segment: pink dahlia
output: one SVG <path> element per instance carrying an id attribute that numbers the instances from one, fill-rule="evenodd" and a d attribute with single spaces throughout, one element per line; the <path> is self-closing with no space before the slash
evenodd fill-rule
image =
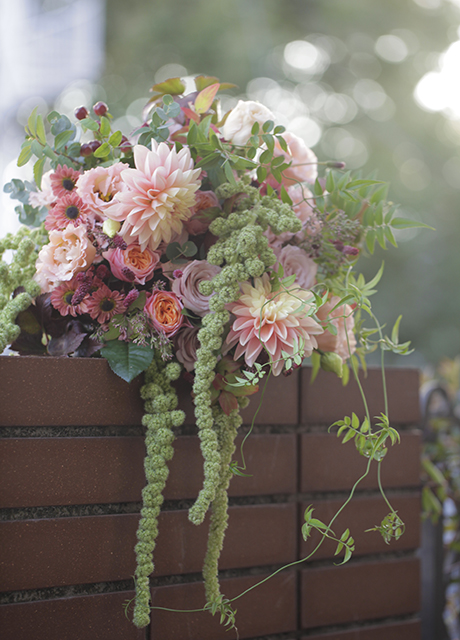
<path id="1" fill-rule="evenodd" d="M 158 144 L 152 139 L 152 149 L 139 145 L 134 146 L 135 169 L 130 168 L 122 171 L 121 176 L 128 189 L 117 193 L 111 205 L 104 212 L 111 219 L 124 223 L 120 232 L 127 244 L 138 242 L 142 251 L 148 246 L 153 252 L 163 241 L 169 243 L 173 234 L 181 234 L 184 222 L 192 216 L 195 203 L 195 193 L 200 185 L 200 169 L 194 169 L 189 149 L 185 147 L 178 152 L 163 142 Z"/>
<path id="2" fill-rule="evenodd" d="M 113 291 L 103 284 L 89 297 L 85 300 L 87 309 L 87 311 L 93 319 L 98 321 L 101 324 L 109 322 L 114 315 L 124 313 L 125 311 L 124 296 L 117 291 Z"/>
<path id="3" fill-rule="evenodd" d="M 282 350 L 291 355 L 295 354 L 301 339 L 305 342 L 302 357 L 308 357 L 317 345 L 315 336 L 323 332 L 322 328 L 310 315 L 315 310 L 313 294 L 294 285 L 287 291 L 272 292 L 268 274 L 264 274 L 261 278 L 254 278 L 254 286 L 246 282 L 241 284 L 243 293 L 237 302 L 228 305 L 229 309 L 236 317 L 227 338 L 227 344 L 230 349 L 236 344 L 235 361 L 243 355 L 246 363 L 252 366 L 264 347 L 271 357 L 274 375 L 279 375 L 283 369 Z"/>
<path id="4" fill-rule="evenodd" d="M 55 172 L 50 175 L 51 188 L 55 196 L 59 198 L 64 196 L 75 189 L 75 187 L 80 174 L 79 172 L 68 166 L 64 165 L 60 165 L 56 168 Z"/>

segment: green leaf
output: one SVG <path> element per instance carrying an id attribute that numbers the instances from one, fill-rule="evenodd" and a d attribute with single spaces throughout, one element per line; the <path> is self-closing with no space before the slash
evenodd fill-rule
<path id="1" fill-rule="evenodd" d="M 32 152 L 31 143 L 27 143 L 22 149 L 19 155 L 17 162 L 17 166 L 20 167 L 25 165 L 30 159 L 32 155 Z"/>
<path id="2" fill-rule="evenodd" d="M 262 129 L 264 133 L 268 133 L 272 130 L 274 126 L 274 122 L 272 120 L 268 120 L 263 124 Z"/>
<path id="3" fill-rule="evenodd" d="M 263 142 L 267 145 L 267 149 L 272 153 L 274 152 L 274 143 L 275 145 L 274 137 L 270 134 L 263 134 L 262 137 Z"/>
<path id="4" fill-rule="evenodd" d="M 287 144 L 286 140 L 280 135 L 277 135 L 277 139 L 280 146 L 283 151 L 288 154 L 289 153 Z M 276 133 L 276 129 L 280 128 L 278 126 L 275 130 L 275 134 Z"/>
<path id="5" fill-rule="evenodd" d="M 314 193 L 314 195 L 319 196 L 323 195 L 323 188 L 320 183 L 318 179 L 316 179 L 313 189 Z"/>
<path id="6" fill-rule="evenodd" d="M 43 154 L 43 147 L 38 140 L 34 139 L 31 143 L 31 148 L 32 152 L 37 158 L 41 158 Z"/>
<path id="7" fill-rule="evenodd" d="M 384 183 L 383 185 L 376 189 L 376 190 L 372 195 L 370 198 L 370 202 L 373 204 L 377 204 L 382 202 L 386 199 L 389 185 Z"/>
<path id="8" fill-rule="evenodd" d="M 193 257 L 197 252 L 197 246 L 191 241 L 186 241 L 182 246 L 182 251 L 184 256 L 187 257 Z"/>
<path id="9" fill-rule="evenodd" d="M 420 222 L 403 218 L 393 218 L 391 222 L 391 226 L 397 229 L 421 228 L 426 228 L 434 231 L 435 229 L 430 226 Z"/>
<path id="10" fill-rule="evenodd" d="M 120 131 L 115 131 L 110 137 L 108 143 L 113 147 L 118 147 L 122 140 L 122 132 Z"/>
<path id="11" fill-rule="evenodd" d="M 285 185 L 282 185 L 281 190 L 281 198 L 282 202 L 291 206 L 292 206 L 293 203 L 292 200 L 286 190 L 284 186 Z"/>
<path id="12" fill-rule="evenodd" d="M 211 107 L 217 93 L 221 84 L 216 83 L 206 87 L 200 92 L 196 98 L 195 103 L 195 109 L 196 113 L 201 114 L 205 113 Z"/>
<path id="13" fill-rule="evenodd" d="M 346 188 L 350 190 L 354 190 L 370 186 L 377 184 L 384 184 L 380 181 L 374 180 L 361 179 L 357 179 L 350 182 L 346 185 Z"/>
<path id="14" fill-rule="evenodd" d="M 385 237 L 393 246 L 397 247 L 397 244 L 391 229 L 389 226 L 385 226 L 384 229 L 384 233 Z"/>
<path id="15" fill-rule="evenodd" d="M 37 113 L 38 107 L 35 107 L 31 113 L 28 119 L 27 123 L 27 127 L 31 134 L 35 137 L 36 137 L 37 133 L 36 125 L 37 119 Z"/>
<path id="16" fill-rule="evenodd" d="M 177 78 L 172 78 L 160 83 L 153 85 L 150 90 L 152 92 L 162 94 L 179 95 L 185 92 L 185 86 L 179 77 L 175 77 Z"/>
<path id="17" fill-rule="evenodd" d="M 325 187 L 326 189 L 329 193 L 333 192 L 335 187 L 335 183 L 333 173 L 332 171 L 329 171 L 326 179 L 326 183 Z"/>
<path id="18" fill-rule="evenodd" d="M 130 382 L 142 372 L 146 370 L 151 363 L 153 358 L 153 350 L 149 347 L 142 346 L 124 342 L 117 340 L 109 341 L 100 351 L 101 355 L 107 359 L 112 370 L 125 381 Z"/>
<path id="19" fill-rule="evenodd" d="M 384 231 L 382 227 L 377 227 L 375 230 L 377 240 L 380 246 L 384 249 L 386 248 L 385 236 Z"/>
<path id="20" fill-rule="evenodd" d="M 376 238 L 376 234 L 374 229 L 369 229 L 366 235 L 366 244 L 368 249 L 371 254 L 374 252 L 374 247 Z"/>
<path id="21" fill-rule="evenodd" d="M 225 161 L 223 165 L 223 170 L 224 168 L 225 175 L 230 184 L 235 185 L 236 185 L 236 182 L 235 177 L 228 161 Z"/>
<path id="22" fill-rule="evenodd" d="M 38 114 L 36 122 L 36 135 L 39 141 L 42 145 L 46 145 L 46 135 L 42 116 Z"/>
<path id="23" fill-rule="evenodd" d="M 273 154 L 269 149 L 266 149 L 261 155 L 259 159 L 260 164 L 266 164 L 270 162 L 272 160 Z"/>
<path id="24" fill-rule="evenodd" d="M 111 148 L 109 144 L 105 142 L 94 152 L 94 156 L 99 158 L 103 158 L 109 155 L 111 151 Z"/>
<path id="25" fill-rule="evenodd" d="M 101 117 L 100 126 L 100 134 L 104 137 L 106 137 L 110 135 L 111 130 L 110 121 L 104 116 Z"/>
<path id="26" fill-rule="evenodd" d="M 355 434 L 355 432 L 351 429 L 349 429 L 349 430 L 342 440 L 342 444 L 344 444 L 354 438 Z"/>
<path id="27" fill-rule="evenodd" d="M 63 147 L 75 137 L 75 131 L 71 129 L 66 129 L 56 135 L 55 140 L 55 147 L 56 151 L 61 151 Z"/>
<path id="28" fill-rule="evenodd" d="M 45 162 L 46 162 L 46 156 L 43 156 L 42 158 L 37 161 L 34 165 L 33 172 L 34 176 L 34 180 L 38 188 L 41 189 L 41 182 L 43 174 Z"/>
<path id="29" fill-rule="evenodd" d="M 97 131 L 98 131 L 99 127 L 98 123 L 91 118 L 87 117 L 80 121 L 80 123 L 86 130 Z"/>
<path id="30" fill-rule="evenodd" d="M 56 160 L 57 155 L 56 154 L 53 149 L 50 148 L 48 144 L 46 144 L 43 149 L 43 152 L 45 156 L 52 160 Z"/>
<path id="31" fill-rule="evenodd" d="M 374 214 L 374 223 L 377 225 L 382 225 L 383 223 L 383 204 L 379 203 L 376 207 Z"/>

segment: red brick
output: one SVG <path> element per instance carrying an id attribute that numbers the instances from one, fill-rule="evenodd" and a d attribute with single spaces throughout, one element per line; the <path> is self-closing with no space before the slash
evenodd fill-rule
<path id="1" fill-rule="evenodd" d="M 404 621 L 406 622 L 384 624 L 376 626 L 357 627 L 351 630 L 345 631 L 337 631 L 329 633 L 317 635 L 316 634 L 303 637 L 301 640 L 421 640 L 421 630 L 420 621 L 416 620 Z"/>
<path id="2" fill-rule="evenodd" d="M 18 357 L 0 357 L 0 394 L 2 398 L 2 406 L 0 412 L 0 426 L 24 426 L 135 425 L 140 424 L 143 413 L 143 404 L 138 393 L 143 381 L 142 374 L 129 384 L 114 374 L 105 359 L 24 356 Z M 291 377 L 270 378 L 261 408 L 257 415 L 256 424 L 297 424 L 298 418 L 299 373 L 295 372 Z M 181 407 L 186 413 L 186 423 L 194 424 L 193 404 L 190 395 L 191 387 L 181 379 L 177 384 Z M 257 395 L 253 396 L 249 407 L 243 411 L 244 422 L 249 424 L 257 410 L 262 390 Z M 62 393 L 61 389 L 74 389 L 78 379 L 78 393 Z"/>
<path id="3" fill-rule="evenodd" d="M 282 572 L 234 602 L 237 611 L 236 622 L 240 639 L 292 631 L 297 628 L 296 585 L 296 572 Z M 151 640 L 211 640 L 236 640 L 236 630 L 227 631 L 225 627 L 219 624 L 219 615 L 212 617 L 209 612 L 185 613 L 176 613 L 159 610 L 152 610 Z M 153 605 L 177 609 L 200 609 L 205 605 L 204 591 L 202 583 L 181 584 L 155 588 L 152 593 Z M 222 579 L 222 593 L 229 598 L 235 597 L 266 576 Z"/>
<path id="4" fill-rule="evenodd" d="M 337 567 L 326 567 L 306 569 L 302 572 L 301 585 L 302 629 L 362 621 L 415 613 L 419 610 L 420 600 L 419 562 L 416 558 L 375 562 L 352 563 Z"/>
<path id="5" fill-rule="evenodd" d="M 133 592 L 125 592 L 67 598 L 34 602 L 4 605 L 0 605 L 0 624 L 2 640 L 146 640 L 146 630 L 138 630 L 125 616 L 123 604 L 134 596 Z"/>
<path id="6" fill-rule="evenodd" d="M 420 543 L 420 529 L 421 507 L 419 494 L 409 496 L 389 496 L 390 502 L 406 525 L 405 533 L 398 540 L 392 539 L 390 544 L 386 544 L 379 532 L 365 532 L 379 524 L 389 512 L 388 506 L 380 496 L 374 497 L 355 497 L 331 526 L 338 538 L 348 527 L 355 542 L 355 550 L 352 557 L 369 554 L 391 552 L 402 550 L 417 549 Z M 300 519 L 300 524 L 304 523 L 303 514 L 306 508 L 310 506 L 314 507 L 314 516 L 327 524 L 338 511 L 344 501 L 333 500 L 321 501 L 315 501 L 303 503 Z M 321 546 L 315 553 L 311 560 L 315 560 L 334 556 L 337 544 L 329 540 L 325 540 Z M 320 535 L 314 531 L 306 543 L 301 538 L 301 557 L 308 555 L 316 546 L 320 540 Z"/>
<path id="7" fill-rule="evenodd" d="M 141 489 L 145 483 L 143 463 L 145 452 L 143 437 L 109 438 L 95 437 L 93 438 L 7 438 L 0 440 L 0 503 L 2 507 L 23 507 L 61 505 L 94 504 L 141 501 Z"/>
<path id="8" fill-rule="evenodd" d="M 221 569 L 228 569 L 242 567 L 261 566 L 271 564 L 285 564 L 296 559 L 297 522 L 295 504 L 280 504 L 278 505 L 261 505 L 234 507 L 229 509 L 229 523 L 219 564 Z M 154 555 L 155 563 L 155 575 L 165 575 L 179 573 L 201 572 L 207 543 L 208 523 L 197 527 L 189 522 L 186 511 L 164 512 L 160 518 L 160 530 L 157 547 Z"/>
<path id="9" fill-rule="evenodd" d="M 250 397 L 250 404 L 242 413 L 244 424 L 250 424 L 256 412 L 255 424 L 262 425 L 280 425 L 297 424 L 299 420 L 299 372 L 295 371 L 291 376 L 270 377 L 262 400 L 263 382 L 258 393 Z M 194 409 L 190 393 L 192 387 L 181 378 L 176 385 L 180 399 L 180 408 L 186 412 L 186 424 L 194 424 Z M 261 409 L 257 412 L 259 405 L 262 401 Z"/>
<path id="10" fill-rule="evenodd" d="M 297 480 L 295 471 L 296 459 L 296 438 L 294 434 L 253 434 L 246 440 L 244 451 L 247 467 L 246 473 L 252 477 L 242 477 L 234 476 L 231 481 L 229 495 L 236 496 L 280 494 L 295 493 Z M 198 438 L 194 436 L 178 437 L 175 443 L 175 453 L 170 465 L 170 472 L 165 489 L 165 497 L 170 499 L 189 498 L 195 498 L 202 486 L 203 476 L 203 461 Z M 240 450 L 242 438 L 238 437 L 236 443 L 235 460 L 241 461 Z"/>
<path id="11" fill-rule="evenodd" d="M 106 426 L 115 424 L 120 425 L 131 425 L 140 424 L 144 406 L 139 397 L 139 391 L 142 380 L 140 376 L 129 384 L 113 373 L 105 359 L 24 356 L 18 357 L 2 356 L 0 360 L 0 394 L 2 401 L 0 412 L 0 426 L 50 426 L 93 425 Z"/>
<path id="12" fill-rule="evenodd" d="M 111 515 L 4 522 L 0 523 L 0 591 L 29 589 L 127 579 L 133 575 L 135 534 L 137 527 L 138 517 L 134 515 Z"/>
<path id="13" fill-rule="evenodd" d="M 134 549 L 138 519 L 138 515 L 110 515 L 21 521 L 0 523 L 0 591 L 40 588 L 128 579 L 133 575 L 135 567 Z M 295 505 L 292 503 L 233 507 L 229 511 L 229 523 L 220 565 L 223 569 L 287 563 L 296 559 L 297 522 Z M 157 545 L 154 553 L 155 575 L 201 572 L 207 542 L 207 522 L 198 527 L 188 522 L 187 511 L 166 511 L 160 515 Z"/>
<path id="14" fill-rule="evenodd" d="M 89 438 L 7 438 L 0 440 L 0 507 L 20 507 L 137 502 L 141 500 L 141 492 L 145 482 L 143 463 L 145 449 L 143 437 L 93 437 Z M 244 450 L 249 477 L 233 477 L 229 495 L 262 495 L 296 492 L 296 474 L 292 472 L 296 462 L 296 439 L 294 434 L 253 434 L 247 439 Z M 202 486 L 203 472 L 203 461 L 198 438 L 194 436 L 181 436 L 176 439 L 174 457 L 169 466 L 171 471 L 164 494 L 167 499 L 195 498 Z M 240 461 L 239 447 L 242 438 L 238 437 L 235 458 Z"/>
<path id="15" fill-rule="evenodd" d="M 347 386 L 343 386 L 342 382 L 335 374 L 320 371 L 314 383 L 310 384 L 311 368 L 301 369 L 301 423 L 306 424 L 329 424 L 354 412 L 360 417 L 364 417 L 364 407 L 357 384 L 352 378 Z M 420 422 L 419 394 L 419 373 L 417 369 L 387 368 L 386 373 L 387 390 L 389 401 L 389 417 L 393 424 L 416 424 Z M 367 378 L 361 371 L 360 378 L 368 403 L 371 418 L 378 415 L 384 411 L 383 390 L 381 372 L 379 368 L 369 368 Z"/>
<path id="16" fill-rule="evenodd" d="M 358 454 L 353 441 L 343 444 L 341 439 L 334 434 L 310 433 L 302 435 L 301 450 L 302 454 L 301 469 L 301 491 L 306 492 L 342 490 L 349 490 L 366 470 L 368 460 Z M 414 431 L 401 433 L 401 443 L 390 447 L 382 463 L 381 470 L 383 486 L 387 488 L 406 487 L 418 487 L 420 483 L 420 456 L 422 443 L 420 432 Z M 378 488 L 377 475 L 377 464 L 372 462 L 369 476 L 362 481 L 359 485 L 361 489 Z"/>

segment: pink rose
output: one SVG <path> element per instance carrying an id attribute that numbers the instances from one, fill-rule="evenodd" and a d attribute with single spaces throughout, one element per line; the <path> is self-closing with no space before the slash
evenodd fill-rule
<path id="1" fill-rule="evenodd" d="M 278 264 L 282 265 L 284 272 L 284 277 L 296 275 L 296 284 L 305 289 L 311 289 L 314 285 L 316 281 L 317 266 L 313 259 L 308 256 L 302 248 L 291 245 L 287 245 L 280 249 L 274 249 L 277 259 Z"/>
<path id="2" fill-rule="evenodd" d="M 197 356 L 196 357 L 196 352 L 199 347 L 198 333 L 199 329 L 198 327 L 194 327 L 182 326 L 181 328 L 174 337 L 175 353 L 177 360 L 182 363 L 185 369 L 190 372 L 194 369 Z"/>
<path id="3" fill-rule="evenodd" d="M 275 156 L 284 156 L 286 162 L 290 163 L 290 167 L 284 170 L 282 174 L 282 182 L 285 187 L 291 186 L 299 182 L 306 182 L 310 184 L 314 183 L 317 177 L 317 158 L 313 151 L 307 147 L 305 143 L 301 138 L 290 132 L 286 132 L 281 134 L 287 143 L 288 153 L 283 150 L 277 139 L 275 142 Z M 273 177 L 269 177 L 270 184 L 275 188 L 278 184 Z"/>
<path id="4" fill-rule="evenodd" d="M 318 347 L 321 351 L 337 353 L 344 361 L 352 355 L 356 349 L 356 339 L 353 332 L 354 326 L 353 310 L 349 304 L 342 305 L 331 311 L 340 299 L 338 296 L 332 296 L 328 302 L 317 310 L 317 316 L 325 328 L 328 319 L 337 328 L 337 335 L 333 335 L 330 331 L 325 330 L 323 334 L 317 336 Z"/>
<path id="5" fill-rule="evenodd" d="M 181 270 L 182 274 L 174 279 L 171 286 L 173 292 L 180 297 L 185 307 L 189 309 L 199 316 L 203 316 L 209 312 L 209 300 L 210 296 L 204 296 L 199 290 L 199 285 L 202 280 L 210 280 L 221 270 L 219 266 L 211 265 L 206 260 L 195 260 L 190 262 Z"/>
<path id="6" fill-rule="evenodd" d="M 155 290 L 149 297 L 144 307 L 144 311 L 150 318 L 155 329 L 163 332 L 169 336 L 173 336 L 179 329 L 185 321 L 185 317 L 182 313 L 183 305 L 174 293 L 161 290 Z"/>
<path id="7" fill-rule="evenodd" d="M 49 292 L 60 282 L 70 281 L 78 272 L 87 270 L 96 257 L 96 250 L 88 238 L 86 232 L 86 227 L 82 225 L 75 226 L 70 223 L 64 230 L 52 230 L 49 234 L 49 243 L 42 248 L 37 259 L 35 279 L 40 285 L 43 292 Z"/>
<path id="8" fill-rule="evenodd" d="M 142 285 L 153 277 L 154 271 L 160 260 L 160 253 L 152 251 L 147 247 L 143 252 L 138 244 L 132 243 L 124 250 L 117 248 L 104 253 L 104 257 L 109 261 L 112 274 L 118 279 L 124 281 L 137 283 Z"/>

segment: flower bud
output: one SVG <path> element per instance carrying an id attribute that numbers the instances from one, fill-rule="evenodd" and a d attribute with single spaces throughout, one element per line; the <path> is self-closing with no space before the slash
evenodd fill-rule
<path id="1" fill-rule="evenodd" d="M 103 233 L 107 235 L 108 237 L 113 238 L 118 232 L 121 226 L 121 223 L 110 219 L 108 219 L 104 221 L 102 231 L 103 229 Z"/>
<path id="2" fill-rule="evenodd" d="M 321 355 L 320 365 L 323 370 L 335 373 L 339 378 L 342 378 L 343 372 L 343 364 L 342 359 L 337 353 L 331 352 L 326 352 Z"/>

